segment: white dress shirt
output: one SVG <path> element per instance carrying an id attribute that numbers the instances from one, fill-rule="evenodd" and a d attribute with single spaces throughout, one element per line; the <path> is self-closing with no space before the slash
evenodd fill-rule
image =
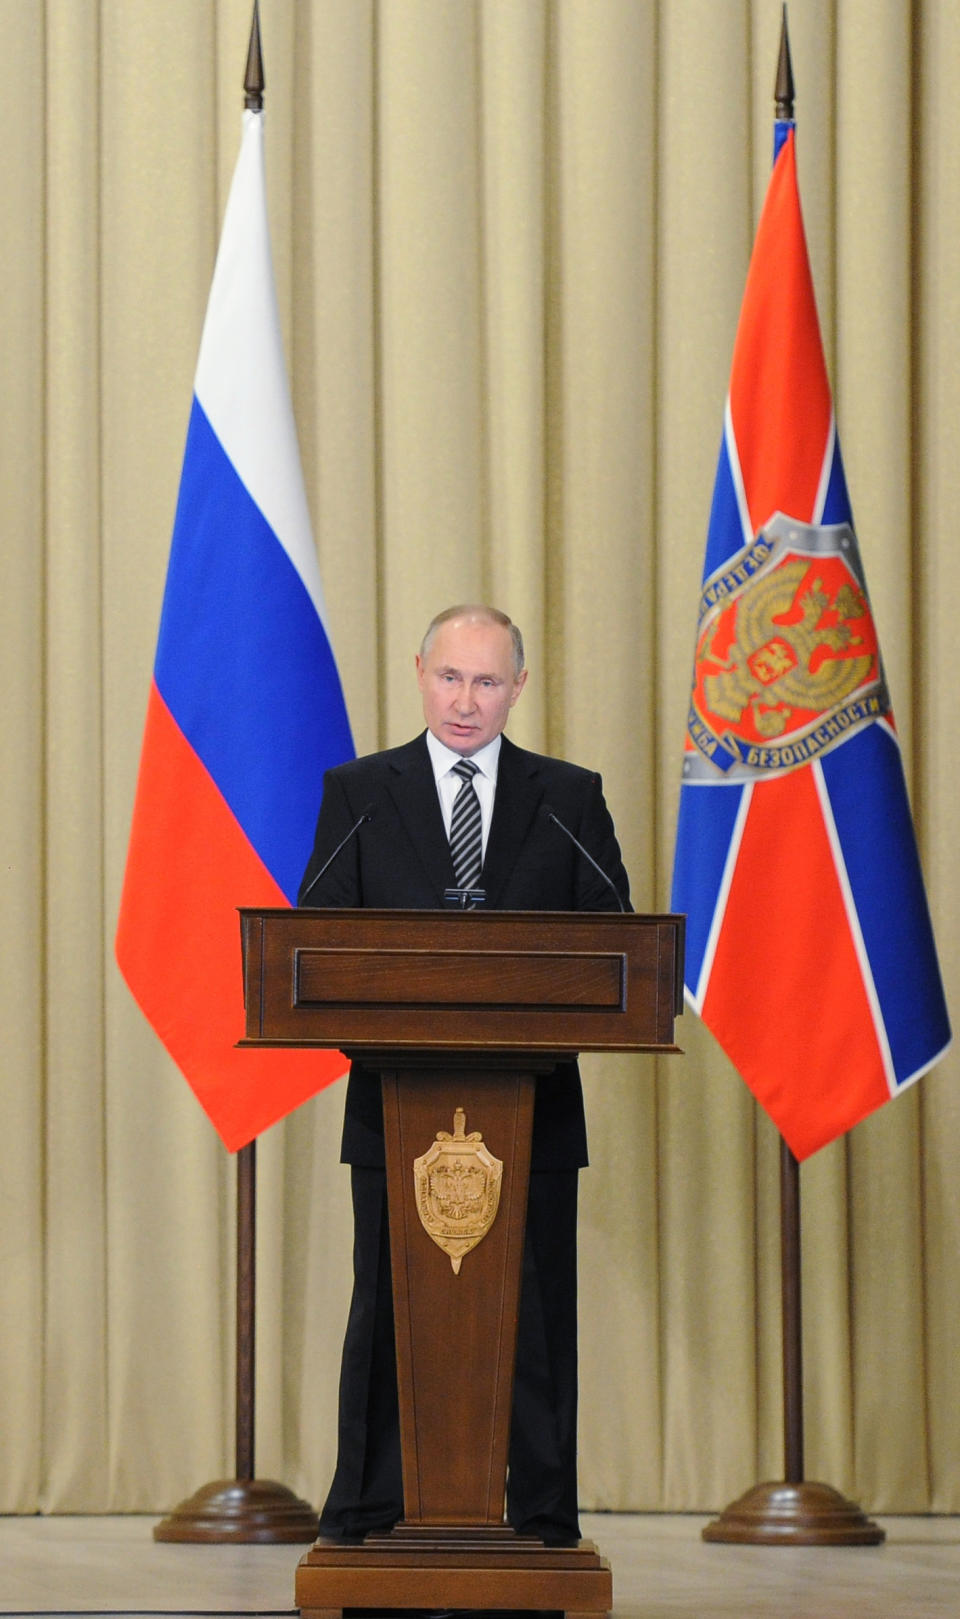
<path id="1" fill-rule="evenodd" d="M 472 779 L 480 805 L 482 826 L 482 850 L 485 857 L 494 804 L 501 740 L 500 734 L 469 758 L 478 768 Z M 428 730 L 426 738 L 437 786 L 446 835 L 449 841 L 453 802 L 462 783 L 460 777 L 454 773 L 453 767 L 461 762 L 463 756 L 448 748 Z"/>

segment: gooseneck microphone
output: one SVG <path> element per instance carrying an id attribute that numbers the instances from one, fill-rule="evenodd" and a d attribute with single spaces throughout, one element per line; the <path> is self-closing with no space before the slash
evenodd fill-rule
<path id="1" fill-rule="evenodd" d="M 548 804 L 543 806 L 542 813 L 561 830 L 607 885 L 613 894 L 620 912 L 625 914 L 626 908 L 620 895 L 612 879 L 603 869 L 570 829 L 558 816 L 552 807 Z"/>
<path id="2" fill-rule="evenodd" d="M 363 824 L 372 820 L 375 808 L 374 804 L 368 804 L 357 820 L 335 848 L 312 879 L 298 901 L 298 906 L 303 907 L 309 894 L 335 861 L 346 846 L 355 836 Z"/>

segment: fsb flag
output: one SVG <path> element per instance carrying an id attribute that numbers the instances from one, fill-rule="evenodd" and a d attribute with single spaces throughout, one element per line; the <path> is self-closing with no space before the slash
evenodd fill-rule
<path id="1" fill-rule="evenodd" d="M 703 570 L 677 832 L 672 907 L 688 914 L 685 992 L 799 1160 L 835 1138 L 923 1074 L 949 1045 L 950 1031 L 909 808 L 900 751 L 837 441 L 798 195 L 793 122 L 780 121 L 773 170 L 751 260 L 736 340 Z"/>
<path id="2" fill-rule="evenodd" d="M 329 637 L 286 375 L 274 285 L 266 206 L 262 112 L 248 110 L 225 217 L 199 353 L 141 760 L 116 942 L 117 960 L 132 992 L 230 1149 L 240 1147 L 339 1074 L 345 1065 L 337 1052 L 235 1050 L 244 1028 L 238 905 L 292 905 L 310 851 L 325 769 L 354 755 L 350 731 Z"/>

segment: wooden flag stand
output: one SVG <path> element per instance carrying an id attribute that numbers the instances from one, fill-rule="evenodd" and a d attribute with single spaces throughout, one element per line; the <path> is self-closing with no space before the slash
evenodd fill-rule
<path id="1" fill-rule="evenodd" d="M 612 1607 L 612 1572 L 591 1541 L 553 1547 L 532 1535 L 518 1535 L 503 1518 L 535 1087 L 577 1050 L 671 1051 L 682 980 L 683 918 L 633 914 L 350 910 L 242 911 L 247 1042 L 261 1046 L 336 1046 L 382 1075 L 403 1487 L 404 1518 L 390 1531 L 353 1544 L 320 1539 L 300 1561 L 295 1598 L 304 1619 L 341 1619 L 345 1610 L 463 1609 L 552 1610 L 597 1619 Z"/>
<path id="2" fill-rule="evenodd" d="M 799 1163 L 781 1137 L 781 1245 L 785 1459 L 785 1481 L 756 1484 L 701 1531 L 706 1541 L 747 1544 L 827 1546 L 878 1545 L 885 1539 L 885 1532 L 829 1484 L 805 1481 L 804 1472 Z"/>

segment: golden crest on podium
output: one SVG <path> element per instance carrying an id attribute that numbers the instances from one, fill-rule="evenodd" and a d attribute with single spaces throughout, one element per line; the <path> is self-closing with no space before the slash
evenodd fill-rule
<path id="1" fill-rule="evenodd" d="M 425 1231 L 450 1258 L 453 1272 L 458 1275 L 462 1259 L 490 1230 L 498 1210 L 503 1164 L 488 1151 L 478 1130 L 465 1135 L 465 1114 L 462 1108 L 456 1108 L 453 1133 L 439 1131 L 433 1144 L 413 1164 L 418 1214 Z"/>

